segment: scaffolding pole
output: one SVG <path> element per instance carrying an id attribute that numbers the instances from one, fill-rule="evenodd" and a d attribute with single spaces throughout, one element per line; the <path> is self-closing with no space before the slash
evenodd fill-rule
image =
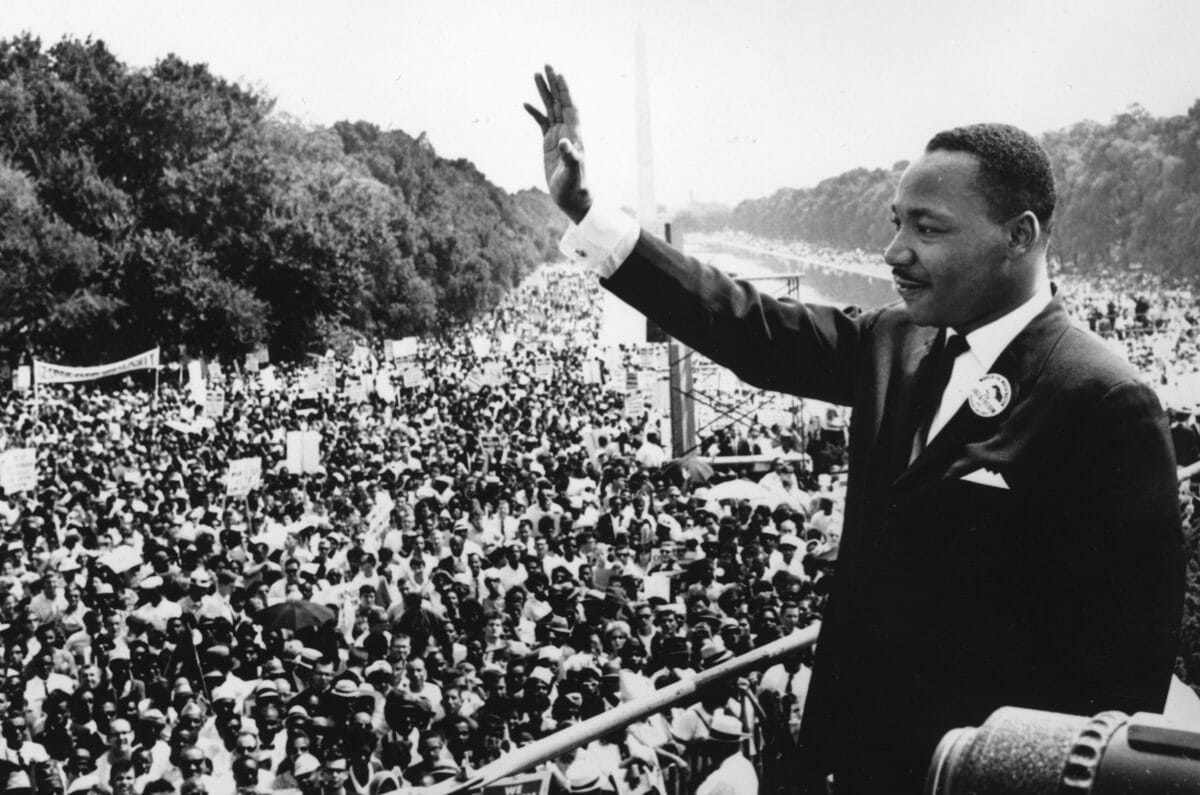
<path id="1" fill-rule="evenodd" d="M 812 646 L 817 640 L 820 628 L 818 623 L 735 658 L 643 698 L 625 703 L 611 710 L 510 752 L 479 769 L 471 772 L 465 781 L 453 780 L 441 782 L 425 789 L 426 795 L 465 795 L 503 778 L 524 772 L 605 735 L 659 712 L 694 701 L 702 690 L 745 673 L 777 663 L 784 657 Z"/>

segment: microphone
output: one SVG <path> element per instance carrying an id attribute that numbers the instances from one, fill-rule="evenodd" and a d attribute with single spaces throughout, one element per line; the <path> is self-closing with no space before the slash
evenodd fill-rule
<path id="1" fill-rule="evenodd" d="M 1131 716 L 1111 710 L 1091 717 L 1062 714 L 1005 706 L 992 713 L 982 726 L 953 729 L 942 738 L 934 754 L 926 779 L 926 795 L 1139 795 L 1181 795 L 1200 792 L 1200 733 L 1187 731 L 1156 714 L 1140 713 Z"/>

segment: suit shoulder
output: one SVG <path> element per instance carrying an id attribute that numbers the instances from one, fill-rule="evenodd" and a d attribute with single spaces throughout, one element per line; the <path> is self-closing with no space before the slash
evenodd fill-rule
<path id="1" fill-rule="evenodd" d="M 898 351 L 908 347 L 913 336 L 923 338 L 933 336 L 938 331 L 931 327 L 922 327 L 914 324 L 902 302 L 898 302 L 863 312 L 856 320 L 865 340 L 869 340 L 873 349 Z"/>
<path id="2" fill-rule="evenodd" d="M 1150 388 L 1144 377 L 1126 358 L 1111 347 L 1101 338 L 1087 329 L 1072 323 L 1061 336 L 1048 361 L 1046 374 L 1066 388 L 1083 389 L 1101 396 L 1116 386 L 1133 382 Z"/>

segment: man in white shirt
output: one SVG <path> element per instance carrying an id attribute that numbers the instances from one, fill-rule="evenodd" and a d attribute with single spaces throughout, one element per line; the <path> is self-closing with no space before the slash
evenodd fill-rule
<path id="1" fill-rule="evenodd" d="M 161 591 L 164 583 L 161 577 L 154 575 L 141 581 L 138 586 L 145 601 L 133 611 L 133 615 L 142 619 L 160 632 L 165 632 L 167 623 L 172 618 L 179 618 L 182 614 L 182 610 L 179 604 L 165 599 Z"/>
<path id="2" fill-rule="evenodd" d="M 758 792 L 758 775 L 753 763 L 742 753 L 741 744 L 747 737 L 739 720 L 727 714 L 722 713 L 715 716 L 709 729 L 710 748 L 720 761 L 718 766 L 700 785 L 696 791 L 697 795 L 752 795 Z"/>
<path id="3" fill-rule="evenodd" d="M 42 575 L 42 592 L 30 600 L 29 610 L 36 616 L 40 624 L 48 623 L 60 617 L 67 607 L 66 600 L 59 587 L 58 573 L 48 572 Z"/>
<path id="4" fill-rule="evenodd" d="M 428 680 L 426 665 L 424 659 L 417 657 L 410 660 L 407 665 L 408 691 L 414 696 L 423 697 L 427 699 L 433 710 L 432 720 L 439 720 L 444 717 L 443 704 L 443 694 L 441 688 Z"/>
<path id="5" fill-rule="evenodd" d="M 635 453 L 635 460 L 643 469 L 654 470 L 662 466 L 667 460 L 666 452 L 659 442 L 658 434 L 654 432 L 646 433 L 645 441 Z"/>

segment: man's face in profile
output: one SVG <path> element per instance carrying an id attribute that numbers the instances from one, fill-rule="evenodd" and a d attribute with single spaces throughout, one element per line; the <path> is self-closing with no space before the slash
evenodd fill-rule
<path id="1" fill-rule="evenodd" d="M 972 331 L 1019 305 L 1019 279 L 1013 270 L 1014 262 L 1007 256 L 1009 236 L 1005 225 L 992 219 L 988 201 L 980 189 L 978 160 L 974 154 L 936 150 L 922 156 L 905 171 L 896 190 L 892 211 L 897 233 L 885 252 L 885 260 L 892 269 L 898 291 L 914 323 L 927 326 L 952 327 L 961 333 Z"/>

